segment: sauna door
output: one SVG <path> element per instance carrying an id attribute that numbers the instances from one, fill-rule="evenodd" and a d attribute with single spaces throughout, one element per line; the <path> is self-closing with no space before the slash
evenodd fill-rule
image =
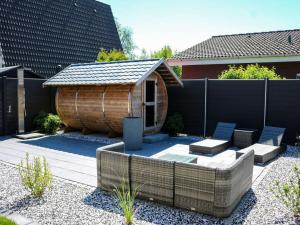
<path id="1" fill-rule="evenodd" d="M 156 79 L 148 79 L 145 81 L 144 102 L 145 102 L 144 107 L 144 130 L 150 130 L 155 129 L 156 125 L 156 94 L 157 92 Z"/>

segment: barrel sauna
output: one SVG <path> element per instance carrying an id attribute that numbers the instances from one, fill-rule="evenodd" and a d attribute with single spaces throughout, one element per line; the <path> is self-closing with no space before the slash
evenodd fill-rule
<path id="1" fill-rule="evenodd" d="M 87 130 L 95 132 L 114 132 L 121 135 L 123 129 L 122 125 L 123 118 L 129 116 L 138 117 L 142 117 L 144 122 L 144 133 L 150 133 L 159 132 L 164 123 L 167 114 L 168 102 L 167 90 L 164 81 L 158 72 L 154 72 L 138 85 L 130 84 L 132 85 L 92 85 L 86 86 L 82 85 L 76 86 L 58 86 L 56 94 L 56 109 L 59 116 L 67 127 L 78 130 Z M 152 119 L 153 126 L 147 126 L 147 118 Z M 146 97 L 149 93 L 154 97 Z M 147 99 L 152 99 L 151 102 L 147 102 Z M 151 87 L 151 82 L 156 85 Z M 148 116 L 150 111 L 153 115 Z M 145 111 L 149 109 L 149 112 Z"/>

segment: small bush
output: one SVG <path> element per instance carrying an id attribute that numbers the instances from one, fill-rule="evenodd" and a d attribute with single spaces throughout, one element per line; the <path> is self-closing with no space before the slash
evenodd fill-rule
<path id="1" fill-rule="evenodd" d="M 62 123 L 62 122 L 58 116 L 50 113 L 40 112 L 36 118 L 35 118 L 34 122 L 37 127 L 42 133 L 51 134 L 55 134 L 57 130 L 61 127 Z"/>
<path id="2" fill-rule="evenodd" d="M 0 225 L 17 225 L 15 222 L 5 217 L 0 215 Z"/>
<path id="3" fill-rule="evenodd" d="M 297 135 L 296 138 L 295 146 L 300 147 L 300 135 Z"/>
<path id="4" fill-rule="evenodd" d="M 34 197 L 38 197 L 38 198 L 42 197 L 46 190 L 51 188 L 53 177 L 50 169 L 46 159 L 44 156 L 42 160 L 40 157 L 34 157 L 32 162 L 30 162 L 29 155 L 30 154 L 26 153 L 26 159 L 24 164 L 23 159 L 18 166 L 18 167 L 22 183 L 25 188 L 30 191 L 32 196 Z"/>
<path id="5" fill-rule="evenodd" d="M 257 65 L 249 65 L 245 67 L 241 66 L 238 67 L 234 66 L 229 66 L 228 70 L 223 71 L 219 77 L 219 79 L 262 79 L 266 78 L 274 80 L 281 79 L 281 78 L 276 72 L 274 67 L 270 69 L 270 68 L 264 66 L 260 66 L 256 64 Z"/>
<path id="6" fill-rule="evenodd" d="M 130 191 L 129 183 L 128 185 L 124 179 L 123 179 L 120 185 L 120 187 L 118 187 L 115 189 L 116 197 L 117 198 L 119 207 L 122 209 L 126 225 L 130 225 L 133 224 L 134 216 L 136 212 L 136 211 L 134 208 L 134 203 L 138 192 L 138 188 L 134 189 L 136 190 Z"/>
<path id="7" fill-rule="evenodd" d="M 179 113 L 175 113 L 169 117 L 166 124 L 166 127 L 168 131 L 171 136 L 175 136 L 179 133 L 181 133 L 184 129 L 183 116 Z"/>
<path id="8" fill-rule="evenodd" d="M 300 168 L 296 167 L 294 167 L 295 177 L 288 182 L 286 183 L 281 183 L 278 181 L 275 182 L 274 188 L 272 188 L 272 190 L 275 195 L 288 209 L 292 211 L 295 217 L 300 217 Z"/>

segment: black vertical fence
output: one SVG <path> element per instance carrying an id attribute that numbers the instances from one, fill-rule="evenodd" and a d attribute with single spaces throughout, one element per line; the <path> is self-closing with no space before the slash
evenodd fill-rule
<path id="1" fill-rule="evenodd" d="M 205 90 L 205 80 L 183 80 L 184 88 L 173 87 L 168 89 L 169 99 L 169 107 L 168 116 L 179 111 L 184 117 L 185 132 L 191 134 L 210 136 L 213 132 L 217 122 L 233 122 L 237 124 L 237 128 L 254 129 L 261 131 L 265 124 L 271 126 L 286 127 L 284 142 L 289 143 L 294 143 L 296 134 L 300 134 L 300 80 L 207 80 L 207 87 Z M 205 97 L 206 99 L 206 108 L 205 105 Z"/>
<path id="2" fill-rule="evenodd" d="M 25 96 L 25 131 L 30 131 L 35 129 L 33 122 L 34 118 L 40 111 L 51 112 L 55 113 L 55 104 L 54 99 L 55 93 L 55 89 L 47 87 L 43 88 L 42 85 L 46 80 L 42 79 L 24 78 Z M 10 78 L 2 77 L 0 80 L 0 110 L 1 114 L 0 125 L 0 131 L 1 135 L 16 134 L 18 127 L 18 113 L 17 90 L 17 85 L 18 83 L 17 78 Z"/>

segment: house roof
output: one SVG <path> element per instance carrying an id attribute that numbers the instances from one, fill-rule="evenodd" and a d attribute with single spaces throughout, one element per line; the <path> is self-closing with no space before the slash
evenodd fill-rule
<path id="1" fill-rule="evenodd" d="M 44 78 L 41 75 L 34 73 L 31 69 L 27 68 L 22 67 L 24 66 L 16 65 L 18 66 L 14 66 L 4 67 L 0 68 L 0 76 L 6 76 L 12 78 L 12 77 L 15 78 L 17 77 L 17 69 L 22 68 L 24 69 L 24 77 L 27 78 Z"/>
<path id="2" fill-rule="evenodd" d="M 114 48 L 118 49 L 122 49 L 121 44 L 113 16 L 110 6 L 95 0 L 32 0 L 22 1 L 0 0 L 0 41 L 6 66 L 20 65 L 31 68 L 35 72 L 40 74 L 47 78 L 57 73 L 57 68 L 59 64 L 63 68 L 73 63 L 86 62 L 90 62 L 95 60 L 101 47 L 109 50 Z"/>
<path id="3" fill-rule="evenodd" d="M 175 73 L 173 71 L 166 62 L 164 58 L 160 59 L 137 60 L 131 61 L 117 61 L 113 62 L 93 63 L 73 64 L 63 70 L 56 75 L 49 79 L 44 83 L 44 86 L 53 86 L 88 85 L 103 85 L 126 84 L 134 84 L 138 85 L 152 73 L 156 71 L 161 75 L 167 85 L 182 85 L 182 83 Z"/>
<path id="4" fill-rule="evenodd" d="M 193 59 L 198 60 L 205 59 L 205 60 L 243 57 L 286 56 L 300 56 L 300 29 L 296 29 L 294 30 L 277 31 L 254 33 L 250 33 L 227 35 L 214 36 L 177 54 L 171 58 L 171 61 L 176 59 L 185 60 Z"/>

